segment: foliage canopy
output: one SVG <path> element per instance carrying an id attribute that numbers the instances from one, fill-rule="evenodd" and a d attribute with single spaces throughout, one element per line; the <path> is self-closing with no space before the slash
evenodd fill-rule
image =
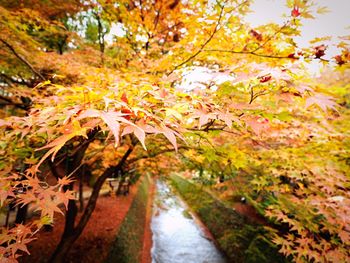
<path id="1" fill-rule="evenodd" d="M 0 100 L 2 104 L 0 126 L 0 202 L 4 209 L 10 202 L 22 206 L 30 203 L 36 206 L 41 215 L 39 220 L 2 229 L 0 243 L 0 260 L 14 261 L 24 252 L 28 253 L 26 246 L 42 226 L 53 221 L 54 213 L 62 213 L 59 205 L 63 203 L 68 211 L 72 211 L 69 204 L 75 204 L 73 183 L 82 179 L 82 166 L 88 166 L 95 180 L 94 189 L 83 217 L 67 236 L 79 236 L 93 210 L 100 189 L 105 179 L 135 167 L 141 172 L 166 173 L 183 170 L 199 177 L 199 181 L 221 181 L 215 185 L 220 198 L 227 199 L 242 193 L 269 223 L 270 239 L 280 248 L 280 252 L 298 262 L 344 262 L 349 260 L 350 242 L 349 113 L 349 37 L 339 44 L 342 52 L 330 60 L 324 59 L 327 49 L 322 38 L 315 39 L 308 48 L 298 48 L 294 38 L 299 35 L 303 20 L 313 18 L 315 5 L 312 1 L 286 1 L 290 11 L 283 25 L 271 23 L 254 29 L 243 21 L 252 3 L 248 0 L 186 1 L 145 0 L 51 1 L 28 0 L 24 1 L 0 1 Z M 316 79 L 309 76 L 304 64 L 312 60 L 336 64 L 336 68 L 325 71 L 323 78 Z M 206 77 L 189 84 L 188 77 L 199 71 L 206 71 Z M 118 28 L 121 33 L 109 40 L 112 28 Z"/>

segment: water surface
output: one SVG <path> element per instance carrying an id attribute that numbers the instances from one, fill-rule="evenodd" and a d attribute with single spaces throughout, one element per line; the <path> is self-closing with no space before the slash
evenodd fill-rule
<path id="1" fill-rule="evenodd" d="M 217 249 L 214 244 L 206 235 L 202 227 L 198 224 L 198 220 L 195 220 L 192 215 L 187 212 L 186 206 L 182 200 L 174 194 L 166 183 L 162 181 L 157 181 L 157 192 L 154 200 L 154 213 L 151 224 L 151 228 L 153 233 L 152 263 L 226 263 L 225 259 Z"/>

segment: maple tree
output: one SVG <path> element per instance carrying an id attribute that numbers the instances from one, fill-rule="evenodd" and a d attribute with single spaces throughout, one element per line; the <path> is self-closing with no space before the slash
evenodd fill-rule
<path id="1" fill-rule="evenodd" d="M 347 174 L 349 167 L 348 138 L 343 124 L 349 119 L 348 101 L 343 105 L 348 87 L 344 83 L 333 84 L 334 90 L 316 84 L 308 75 L 301 61 L 319 60 L 324 63 L 330 62 L 323 58 L 328 51 L 322 39 L 316 39 L 310 48 L 299 49 L 293 40 L 299 33 L 303 19 L 312 18 L 313 3 L 306 1 L 286 1 L 291 11 L 283 25 L 271 24 L 253 28 L 244 22 L 244 17 L 249 11 L 251 1 L 164 1 L 63 1 L 32 1 L 9 3 L 0 0 L 0 57 L 1 99 L 7 105 L 1 112 L 0 168 L 1 184 L 0 200 L 3 207 L 13 202 L 19 206 L 33 204 L 40 213 L 40 220 L 1 229 L 1 259 L 14 261 L 24 252 L 28 253 L 26 246 L 43 225 L 54 223 L 54 213 L 62 213 L 60 203 L 66 207 L 66 223 L 61 241 L 50 261 L 59 263 L 82 232 L 94 209 L 101 188 L 106 178 L 117 176 L 133 164 L 143 171 L 150 170 L 171 171 L 175 167 L 170 162 L 182 163 L 185 170 L 199 170 L 201 176 L 207 173 L 234 188 L 226 178 L 235 178 L 242 175 L 247 197 L 257 210 L 276 226 L 270 228 L 272 241 L 281 247 L 280 252 L 298 261 L 346 261 L 349 257 L 349 178 Z M 85 165 L 91 172 L 95 179 L 91 195 L 80 219 L 76 221 L 77 207 L 73 187 L 75 182 L 83 180 Z M 346 75 L 350 59 L 348 46 L 345 38 L 338 46 L 343 50 L 333 60 Z M 182 88 L 187 76 L 197 69 L 205 69 L 209 80 L 195 82 L 191 87 Z M 115 25 L 124 33 L 108 44 L 105 36 Z"/>

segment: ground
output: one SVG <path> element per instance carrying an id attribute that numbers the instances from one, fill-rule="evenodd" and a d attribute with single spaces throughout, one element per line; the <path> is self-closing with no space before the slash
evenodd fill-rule
<path id="1" fill-rule="evenodd" d="M 70 252 L 66 258 L 66 262 L 71 262 L 98 263 L 103 262 L 108 254 L 110 246 L 115 239 L 116 234 L 122 222 L 128 211 L 137 190 L 137 186 L 132 186 L 128 196 L 100 196 L 95 209 L 90 220 L 79 239 L 75 243 Z M 62 215 L 58 215 L 54 223 L 54 227 L 52 232 L 47 232 L 41 231 L 37 236 L 37 240 L 33 241 L 29 246 L 30 255 L 22 257 L 18 261 L 28 263 L 34 262 L 38 263 L 47 261 L 52 253 L 60 238 L 64 224 L 64 219 Z M 146 231 L 147 249 L 151 249 L 151 241 L 152 239 L 150 231 Z M 149 254 L 146 253 L 143 260 L 144 263 L 150 262 Z"/>
<path id="2" fill-rule="evenodd" d="M 100 196 L 97 202 L 96 207 L 89 222 L 81 235 L 72 248 L 66 258 L 66 262 L 73 263 L 77 262 L 92 263 L 99 263 L 104 261 L 108 254 L 109 250 L 115 239 L 116 234 L 128 211 L 135 195 L 139 184 L 130 187 L 130 194 L 126 196 L 116 196 L 114 195 Z M 52 232 L 40 231 L 37 236 L 37 240 L 30 243 L 28 248 L 31 254 L 20 258 L 19 261 L 24 263 L 41 262 L 47 262 L 54 249 L 59 241 L 64 225 L 64 219 L 63 215 L 57 215 Z M 146 217 L 146 221 L 142 259 L 141 263 L 151 263 L 152 233 L 150 227 L 150 223 L 152 215 L 152 207 L 153 197 L 155 189 L 155 185 L 151 183 L 151 194 L 147 205 L 148 209 Z M 261 219 L 256 213 L 253 208 L 246 204 L 236 203 L 235 206 L 236 211 L 246 216 L 259 223 L 263 223 Z"/>

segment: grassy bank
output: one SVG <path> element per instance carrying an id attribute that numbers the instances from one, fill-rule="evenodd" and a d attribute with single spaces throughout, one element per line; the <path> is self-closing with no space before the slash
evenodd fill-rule
<path id="1" fill-rule="evenodd" d="M 170 177 L 172 184 L 178 192 L 207 227 L 217 241 L 220 248 L 227 256 L 231 262 L 271 263 L 286 262 L 288 261 L 278 252 L 276 248 L 266 237 L 266 231 L 261 225 L 253 225 L 245 218 L 232 209 L 226 207 L 214 198 L 200 187 L 178 176 L 174 175 Z"/>
<path id="2" fill-rule="evenodd" d="M 145 224 L 147 208 L 147 201 L 149 193 L 150 181 L 151 180 L 148 176 L 142 179 L 142 180 L 137 193 L 128 213 L 123 222 L 117 234 L 116 240 L 112 246 L 106 261 L 104 262 L 109 263 L 115 262 L 122 263 L 136 263 L 140 262 L 143 245 L 143 240 L 145 228 Z"/>

